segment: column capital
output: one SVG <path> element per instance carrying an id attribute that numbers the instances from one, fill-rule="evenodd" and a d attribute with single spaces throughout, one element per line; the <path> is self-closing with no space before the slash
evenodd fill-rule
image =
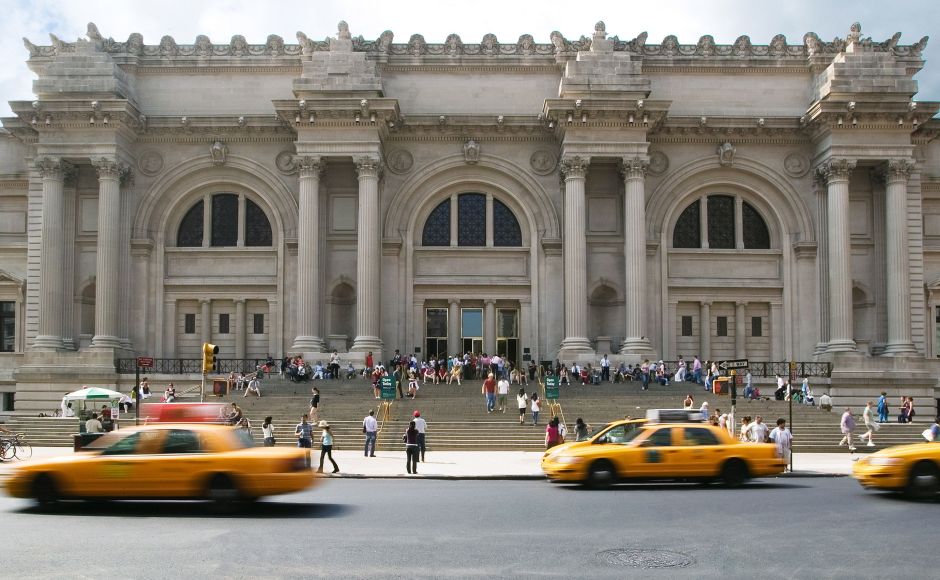
<path id="1" fill-rule="evenodd" d="M 324 173 L 326 166 L 326 160 L 320 156 L 306 156 L 298 155 L 293 157 L 293 161 L 298 169 L 300 178 L 309 177 L 314 177 L 319 179 Z"/>
<path id="2" fill-rule="evenodd" d="M 58 157 L 50 156 L 43 156 L 34 160 L 34 165 L 41 177 L 51 179 L 63 181 L 71 177 L 74 173 L 74 166 L 70 163 Z"/>
<path id="3" fill-rule="evenodd" d="M 620 171 L 624 179 L 644 179 L 647 173 L 649 166 L 649 160 L 643 157 L 635 156 L 631 157 L 623 157 L 621 161 Z"/>
<path id="4" fill-rule="evenodd" d="M 238 298 L 234 300 L 234 303 L 237 305 L 243 305 L 246 303 L 246 299 L 244 298 Z"/>
<path id="5" fill-rule="evenodd" d="M 735 302 L 736 307 L 744 307 L 748 306 L 748 301 L 739 300 Z"/>
<path id="6" fill-rule="evenodd" d="M 447 300 L 449 305 L 454 306 L 454 305 L 459 306 L 460 302 L 460 300 L 455 298 L 451 298 Z"/>
<path id="7" fill-rule="evenodd" d="M 96 169 L 100 181 L 106 179 L 116 179 L 124 182 L 132 180 L 132 174 L 129 166 L 114 159 L 109 157 L 100 157 L 92 159 L 91 163 Z"/>
<path id="8" fill-rule="evenodd" d="M 701 302 L 700 300 L 700 305 L 706 307 L 710 307 L 713 303 L 713 301 L 711 300 L 702 300 Z"/>
<path id="9" fill-rule="evenodd" d="M 199 300 L 200 304 L 205 305 L 211 304 L 211 299 L 206 298 L 202 298 Z"/>
<path id="10" fill-rule="evenodd" d="M 895 159 L 889 159 L 887 163 L 887 169 L 885 173 L 885 178 L 887 183 L 903 181 L 907 181 L 914 168 L 916 162 L 912 159 L 904 158 L 897 158 Z"/>
<path id="11" fill-rule="evenodd" d="M 491 298 L 484 300 L 484 304 L 487 306 L 495 306 L 496 302 L 496 300 Z"/>
<path id="12" fill-rule="evenodd" d="M 590 161 L 590 157 L 582 156 L 566 156 L 560 161 L 559 166 L 562 174 L 566 179 L 577 178 L 585 178 Z"/>
<path id="13" fill-rule="evenodd" d="M 367 177 L 379 177 L 382 170 L 382 164 L 380 159 L 376 156 L 367 155 L 365 156 L 358 156 L 353 159 L 358 175 L 360 179 Z"/>
<path id="14" fill-rule="evenodd" d="M 839 181 L 847 181 L 851 173 L 856 168 L 856 161 L 851 159 L 843 158 L 830 158 L 819 165 L 816 170 L 817 174 L 828 183 Z"/>

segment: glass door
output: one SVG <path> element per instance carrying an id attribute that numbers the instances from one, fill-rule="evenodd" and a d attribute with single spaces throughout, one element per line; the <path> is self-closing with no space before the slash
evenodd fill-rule
<path id="1" fill-rule="evenodd" d="M 519 368 L 520 362 L 519 336 L 519 313 L 518 309 L 500 308 L 497 311 L 497 354 L 512 362 L 514 367 Z"/>
<path id="2" fill-rule="evenodd" d="M 481 353 L 483 349 L 483 308 L 461 308 L 461 332 L 463 352 Z"/>
<path id="3" fill-rule="evenodd" d="M 448 312 L 447 308 L 426 308 L 426 341 L 424 358 L 428 360 L 442 356 L 446 356 L 448 352 L 447 338 L 448 320 Z"/>

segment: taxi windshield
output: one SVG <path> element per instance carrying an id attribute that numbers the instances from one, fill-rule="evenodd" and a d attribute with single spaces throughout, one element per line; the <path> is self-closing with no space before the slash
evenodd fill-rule
<path id="1" fill-rule="evenodd" d="M 604 431 L 593 440 L 596 443 L 627 444 L 639 435 L 642 431 L 637 424 L 623 424 L 616 425 Z"/>

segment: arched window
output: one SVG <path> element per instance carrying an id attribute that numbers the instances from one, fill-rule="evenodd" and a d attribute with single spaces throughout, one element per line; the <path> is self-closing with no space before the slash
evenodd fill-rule
<path id="1" fill-rule="evenodd" d="M 758 210 L 749 203 L 731 195 L 718 194 L 708 196 L 705 200 L 706 208 L 704 240 L 701 221 L 701 200 L 696 200 L 689 204 L 677 219 L 673 234 L 673 249 L 701 248 L 706 240 L 709 249 L 771 249 L 771 241 L 769 228 Z M 740 239 L 736 234 L 741 231 Z M 735 208 L 740 206 L 740 212 Z"/>
<path id="2" fill-rule="evenodd" d="M 203 242 L 204 224 L 204 203 L 201 199 L 187 212 L 180 224 L 177 237 L 177 247 L 201 247 Z"/>
<path id="3" fill-rule="evenodd" d="M 440 203 L 432 210 L 425 222 L 422 232 L 421 245 L 427 247 L 456 245 L 468 247 L 487 247 L 487 225 L 491 225 L 493 233 L 492 247 L 522 247 L 522 231 L 519 222 L 511 209 L 499 199 L 492 199 L 492 204 L 487 203 L 487 195 L 479 193 L 464 193 Z M 456 240 L 451 239 L 451 216 L 456 210 L 457 234 Z"/>
<path id="4" fill-rule="evenodd" d="M 196 202 L 186 213 L 180 223 L 177 235 L 177 247 L 203 247 L 205 239 L 210 247 L 269 247 L 273 245 L 273 231 L 267 215 L 256 203 L 241 194 L 227 193 L 218 193 L 211 196 L 207 205 L 203 199 Z M 211 226 L 207 236 L 204 228 L 206 216 Z M 238 232 L 245 232 L 242 237 Z"/>
<path id="5" fill-rule="evenodd" d="M 451 233 L 450 218 L 450 207 L 451 203 L 449 199 L 440 203 L 431 213 L 425 223 L 422 238 L 422 246 L 449 246 Z"/>

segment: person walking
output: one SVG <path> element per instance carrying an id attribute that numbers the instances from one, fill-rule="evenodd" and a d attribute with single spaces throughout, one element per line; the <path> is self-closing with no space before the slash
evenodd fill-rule
<path id="1" fill-rule="evenodd" d="M 563 442 L 559 430 L 559 425 L 560 421 L 557 417 L 553 417 L 546 428 L 545 445 L 546 450 L 558 445 Z"/>
<path id="2" fill-rule="evenodd" d="M 786 420 L 779 417 L 776 423 L 776 428 L 771 431 L 769 435 L 769 439 L 776 444 L 779 455 L 789 464 L 791 461 L 792 435 L 788 428 L 786 428 Z"/>
<path id="3" fill-rule="evenodd" d="M 406 470 L 408 474 L 417 474 L 418 448 L 418 432 L 415 421 L 411 421 L 408 428 L 404 434 L 402 439 L 406 446 Z"/>
<path id="4" fill-rule="evenodd" d="M 852 433 L 856 425 L 856 423 L 852 415 L 849 407 L 846 407 L 840 421 L 840 427 L 843 437 L 838 446 L 842 446 L 847 444 L 850 452 L 854 452 L 856 448 L 853 443 L 852 437 Z"/>
<path id="5" fill-rule="evenodd" d="M 887 399 L 887 395 L 886 391 L 882 391 L 878 400 L 877 406 L 878 416 L 878 423 L 884 423 L 888 422 L 889 414 Z"/>
<path id="6" fill-rule="evenodd" d="M 528 401 L 528 397 L 524 388 L 520 388 L 517 394 L 517 404 L 519 415 L 519 424 L 523 425 L 524 423 Z"/>
<path id="7" fill-rule="evenodd" d="M 265 447 L 271 447 L 275 445 L 276 441 L 274 434 L 274 427 L 271 416 L 266 416 L 262 425 L 263 441 Z"/>
<path id="8" fill-rule="evenodd" d="M 297 439 L 297 447 L 305 449 L 305 464 L 307 468 L 311 467 L 311 454 L 310 450 L 312 446 L 312 424 L 308 423 L 308 414 L 303 414 L 301 420 L 301 421 L 295 428 L 295 436 Z"/>
<path id="9" fill-rule="evenodd" d="M 375 418 L 375 411 L 370 409 L 369 414 L 363 419 L 363 432 L 365 435 L 365 444 L 364 453 L 366 457 L 375 457 L 375 448 L 377 436 L 377 421 Z"/>
<path id="10" fill-rule="evenodd" d="M 582 418 L 576 418 L 575 433 L 576 441 L 586 441 L 589 437 L 589 430 L 590 426 L 585 423 Z"/>
<path id="11" fill-rule="evenodd" d="M 420 461 L 425 463 L 426 443 L 426 436 L 427 424 L 425 419 L 421 417 L 420 411 L 416 410 L 413 412 L 414 419 L 413 421 L 418 432 L 417 441 L 418 447 L 420 454 Z"/>
<path id="12" fill-rule="evenodd" d="M 494 377 L 494 373 L 490 372 L 487 378 L 483 383 L 481 391 L 485 396 L 487 413 L 491 413 L 495 409 L 496 399 L 496 381 Z"/>
<path id="13" fill-rule="evenodd" d="M 534 426 L 538 425 L 538 418 L 541 406 L 541 402 L 540 401 L 537 393 L 532 393 L 530 399 L 531 403 L 532 423 L 533 427 Z"/>
<path id="14" fill-rule="evenodd" d="M 507 398 L 510 386 L 510 384 L 505 375 L 503 376 L 497 381 L 497 400 L 498 410 L 503 413 L 505 413 Z"/>
<path id="15" fill-rule="evenodd" d="M 327 421 L 323 420 L 319 422 L 318 427 L 322 430 L 320 439 L 321 441 L 321 450 L 319 466 L 316 473 L 323 473 L 324 458 L 328 457 L 334 468 L 332 473 L 337 473 L 340 471 L 335 461 L 332 456 L 332 450 L 334 441 L 330 426 Z"/>
<path id="16" fill-rule="evenodd" d="M 867 431 L 859 436 L 859 440 L 865 441 L 867 437 L 867 447 L 874 447 L 873 439 L 873 432 L 878 430 L 880 426 L 875 420 L 874 414 L 873 401 L 868 401 L 863 411 L 863 422 Z"/>
<path id="17" fill-rule="evenodd" d="M 310 409 L 308 413 L 310 420 L 315 423 L 319 423 L 319 414 L 320 392 L 318 387 L 313 387 L 311 393 L 312 391 L 312 396 L 310 402 Z"/>

